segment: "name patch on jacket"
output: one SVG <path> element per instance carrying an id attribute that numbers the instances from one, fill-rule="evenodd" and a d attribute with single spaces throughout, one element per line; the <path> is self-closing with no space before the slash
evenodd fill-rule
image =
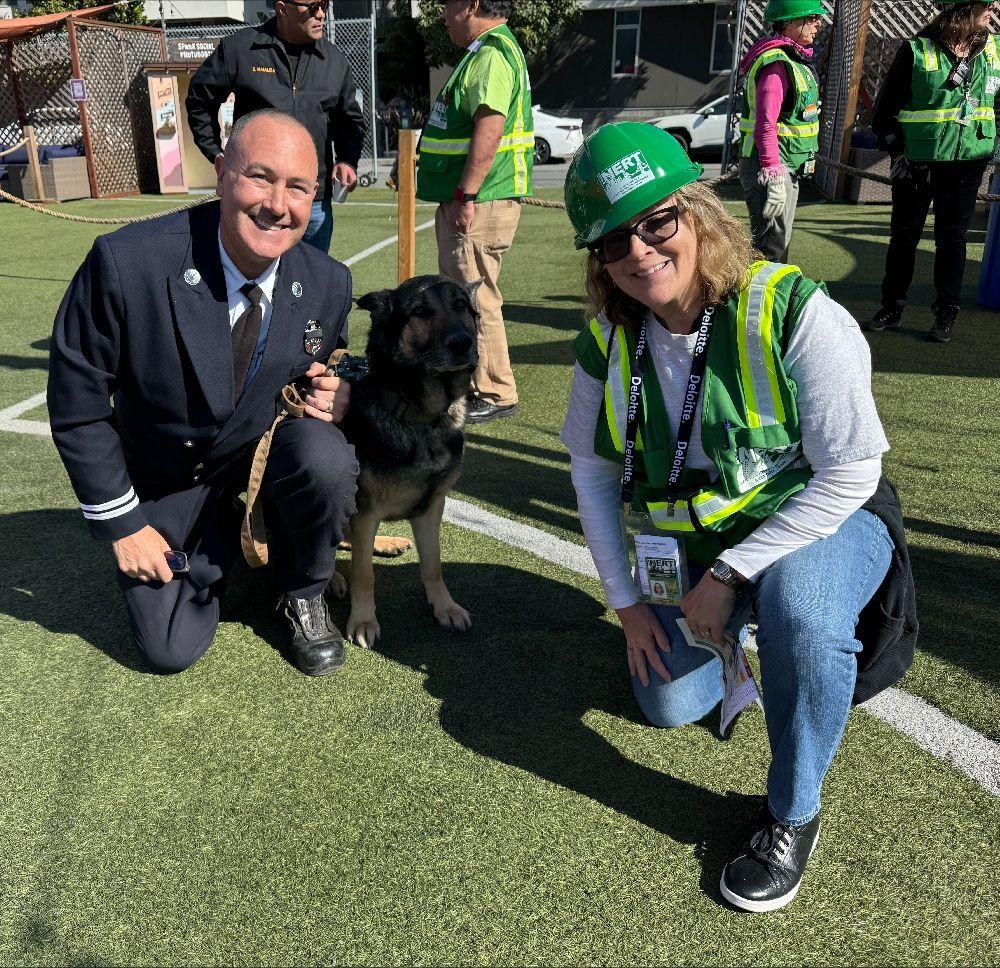
<path id="1" fill-rule="evenodd" d="M 275 74 L 276 72 L 274 67 L 253 65 L 251 68 L 251 72 L 255 72 Z"/>

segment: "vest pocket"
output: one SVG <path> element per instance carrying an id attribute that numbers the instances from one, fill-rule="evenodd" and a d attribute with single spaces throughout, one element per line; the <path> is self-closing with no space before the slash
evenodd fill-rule
<path id="1" fill-rule="evenodd" d="M 448 168 L 451 156 L 430 152 L 424 151 L 419 154 L 419 169 L 431 173 L 439 173 L 443 172 Z M 466 156 L 454 156 L 463 158 Z"/>

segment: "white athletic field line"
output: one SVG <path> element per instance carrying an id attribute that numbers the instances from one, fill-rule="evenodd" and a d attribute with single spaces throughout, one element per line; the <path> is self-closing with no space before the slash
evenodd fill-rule
<path id="1" fill-rule="evenodd" d="M 41 436 L 52 436 L 48 422 L 17 419 L 20 415 L 42 405 L 45 401 L 46 395 L 44 391 L 26 400 L 0 411 L 0 431 L 31 434 Z M 398 233 L 373 245 L 350 257 L 343 264 L 349 267 L 398 241 Z M 415 226 L 415 233 L 434 227 L 434 220 L 429 220 Z"/>
<path id="2" fill-rule="evenodd" d="M 910 738 L 931 755 L 961 771 L 994 796 L 1000 797 L 1000 745 L 950 717 L 922 699 L 897 688 L 889 688 L 860 707 Z M 447 498 L 444 519 L 460 527 L 488 536 L 587 577 L 597 579 L 597 572 L 586 548 L 460 500 Z"/>
<path id="3" fill-rule="evenodd" d="M 993 795 L 1000 798 L 1000 746 L 972 729 L 956 721 L 925 701 L 902 690 L 891 688 L 861 706 L 865 710 L 914 740 L 921 748 L 964 773 Z M 457 499 L 447 498 L 444 518 L 457 526 L 488 536 L 587 577 L 597 579 L 597 572 L 586 548 Z M 0 431 L 51 436 L 48 423 L 19 419 L 20 415 L 44 404 L 46 393 L 42 392 L 0 411 Z M 397 234 L 358 253 L 344 262 L 350 266 L 397 241 Z M 415 227 L 418 232 L 435 225 L 431 219 Z"/>

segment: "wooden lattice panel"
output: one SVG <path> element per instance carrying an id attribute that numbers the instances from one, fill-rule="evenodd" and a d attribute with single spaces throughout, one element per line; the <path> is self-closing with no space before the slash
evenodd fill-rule
<path id="1" fill-rule="evenodd" d="M 77 29 L 81 69 L 88 86 L 88 120 L 99 196 L 127 194 L 143 190 L 154 191 L 158 185 L 147 86 L 142 65 L 162 59 L 158 33 L 116 25 L 86 24 L 80 22 Z"/>
<path id="2" fill-rule="evenodd" d="M 69 96 L 68 83 L 71 73 L 69 46 L 65 33 L 40 35 L 12 45 L 12 58 L 28 123 L 34 125 L 39 144 L 82 145 L 82 134 L 78 109 Z M 21 122 L 18 115 L 13 82 L 9 72 L 6 50 L 0 48 L 0 144 L 11 145 L 21 140 Z"/>

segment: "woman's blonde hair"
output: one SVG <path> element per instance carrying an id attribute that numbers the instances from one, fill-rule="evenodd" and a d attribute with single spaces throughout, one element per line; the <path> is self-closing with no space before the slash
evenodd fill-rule
<path id="1" fill-rule="evenodd" d="M 703 305 L 719 305 L 745 284 L 750 264 L 763 256 L 754 248 L 743 224 L 728 212 L 713 190 L 695 181 L 677 190 L 671 197 L 677 204 L 682 218 L 695 234 L 697 244 L 696 271 L 701 286 Z M 615 285 L 606 269 L 593 254 L 589 254 L 586 263 L 586 287 L 589 317 L 603 312 L 614 325 L 637 326 L 645 316 L 646 308 Z"/>

